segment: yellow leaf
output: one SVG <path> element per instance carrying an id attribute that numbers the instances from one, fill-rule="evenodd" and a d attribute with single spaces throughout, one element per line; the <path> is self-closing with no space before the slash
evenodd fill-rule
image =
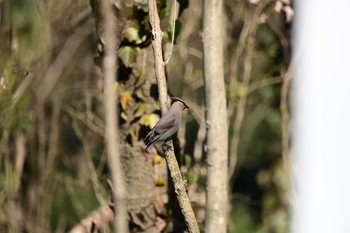
<path id="1" fill-rule="evenodd" d="M 163 157 L 159 155 L 155 155 L 153 159 L 154 164 L 158 164 L 162 162 L 163 158 Z"/>
<path id="2" fill-rule="evenodd" d="M 131 99 L 132 101 L 132 95 L 130 91 L 124 91 L 120 97 L 120 102 L 123 109 L 125 110 L 127 104 Z"/>
<path id="3" fill-rule="evenodd" d="M 158 121 L 159 119 L 159 115 L 153 113 L 151 114 L 147 114 L 142 116 L 140 119 L 139 123 L 143 125 L 148 126 L 151 128 L 153 128 Z"/>
<path id="4" fill-rule="evenodd" d="M 164 178 L 158 178 L 155 182 L 155 183 L 157 186 L 161 186 L 165 185 L 166 181 Z"/>

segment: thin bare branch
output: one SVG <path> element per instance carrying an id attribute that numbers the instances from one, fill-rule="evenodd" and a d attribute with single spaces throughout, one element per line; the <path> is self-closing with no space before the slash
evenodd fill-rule
<path id="1" fill-rule="evenodd" d="M 152 45 L 154 56 L 155 66 L 155 70 L 158 87 L 159 97 L 162 114 L 164 114 L 168 111 L 167 96 L 167 82 L 166 84 L 164 65 L 162 54 L 162 32 L 160 28 L 160 22 L 156 2 L 155 0 L 148 0 L 150 20 L 150 22 L 152 29 Z M 170 141 L 164 146 L 169 146 L 171 149 L 164 150 L 166 159 L 170 173 L 172 179 L 175 187 L 175 192 L 176 192 L 180 207 L 187 225 L 189 232 L 199 233 L 199 228 L 186 191 L 185 183 L 182 178 L 181 172 L 178 165 L 174 152 L 173 145 L 172 141 Z"/>
<path id="2" fill-rule="evenodd" d="M 288 70 L 284 76 L 281 90 L 280 103 L 280 109 L 282 117 L 282 155 L 285 165 L 287 169 L 290 167 L 289 156 L 289 136 L 290 132 L 289 125 L 289 120 L 288 99 L 288 92 L 292 76 L 291 74 L 291 70 L 289 68 Z"/>
<path id="3" fill-rule="evenodd" d="M 68 65 L 76 51 L 79 47 L 83 41 L 92 31 L 91 25 L 85 23 L 77 29 L 73 34 L 73 35 L 68 38 L 65 44 L 55 60 L 50 66 L 45 75 L 42 81 L 37 89 L 37 93 L 39 101 L 44 101 L 51 92 L 59 79 L 63 73 L 64 70 Z"/>
<path id="4" fill-rule="evenodd" d="M 287 71 L 283 76 L 283 81 L 281 89 L 280 102 L 280 108 L 282 119 L 281 123 L 282 129 L 282 155 L 285 168 L 288 178 L 289 183 L 289 187 L 293 201 L 293 206 L 295 209 L 299 205 L 296 193 L 296 188 L 295 188 L 293 176 L 291 167 L 290 156 L 290 143 L 289 145 L 290 137 L 290 120 L 288 104 L 289 91 L 291 82 L 293 75 L 294 64 L 296 56 L 295 56 L 292 61 Z"/>
<path id="5" fill-rule="evenodd" d="M 114 187 L 112 191 L 115 205 L 115 211 L 114 222 L 115 232 L 122 233 L 128 232 L 126 198 L 126 193 L 125 184 L 123 176 L 123 171 L 120 159 L 120 140 L 117 132 L 118 122 L 116 104 L 115 82 L 116 72 L 116 27 L 112 7 L 109 0 L 102 0 L 102 7 L 104 14 L 104 23 L 105 27 L 104 36 L 106 42 L 105 47 L 106 54 L 103 61 L 104 81 L 104 93 L 105 115 L 106 120 L 105 133 L 105 139 L 109 161 L 111 176 Z"/>
<path id="6" fill-rule="evenodd" d="M 85 138 L 79 127 L 77 122 L 73 120 L 72 125 L 72 127 L 76 135 L 81 142 L 83 146 L 84 156 L 85 156 L 87 165 L 90 175 L 91 182 L 95 193 L 95 195 L 100 204 L 103 205 L 107 204 L 105 197 L 106 196 L 103 187 L 98 178 L 98 175 L 95 168 L 94 164 L 93 164 L 91 151 L 88 140 Z"/>
<path id="7" fill-rule="evenodd" d="M 249 93 L 253 92 L 261 88 L 272 85 L 281 83 L 282 82 L 282 78 L 280 77 L 272 77 L 270 78 L 265 78 L 261 80 L 253 82 L 253 83 L 249 85 L 248 92 Z"/>
<path id="8" fill-rule="evenodd" d="M 173 3 L 173 27 L 172 38 L 171 45 L 168 57 L 164 63 L 164 65 L 165 67 L 168 63 L 171 57 L 174 43 L 175 32 L 176 20 L 176 13 L 177 15 L 176 4 L 177 6 L 176 0 L 174 0 Z"/>
<path id="9" fill-rule="evenodd" d="M 75 117 L 81 121 L 83 123 L 91 130 L 95 133 L 103 137 L 104 137 L 104 130 L 103 132 L 104 125 L 102 125 L 96 121 L 96 117 L 94 117 L 94 121 L 85 115 L 78 112 L 71 107 L 67 105 L 63 105 L 63 110 L 69 114 L 70 116 Z"/>
<path id="10" fill-rule="evenodd" d="M 26 158 L 27 151 L 26 146 L 27 139 L 28 139 L 26 134 L 20 130 L 19 129 L 16 133 L 15 141 L 16 149 L 16 159 L 15 166 L 17 175 L 18 183 L 19 184 L 20 182 L 23 170 L 24 163 Z"/>
<path id="11" fill-rule="evenodd" d="M 243 121 L 245 114 L 246 100 L 248 95 L 248 91 L 249 83 L 251 79 L 252 65 L 252 59 L 254 48 L 254 37 L 250 36 L 247 41 L 247 53 L 244 62 L 244 72 L 243 76 L 242 87 L 244 91 L 240 98 L 238 102 L 236 117 L 234 124 L 234 128 L 233 137 L 231 141 L 230 150 L 229 176 L 229 179 L 232 179 L 236 165 L 238 157 L 238 148 L 240 140 L 240 134 Z"/>
<path id="12" fill-rule="evenodd" d="M 12 103 L 11 107 L 13 108 L 20 99 L 27 89 L 31 83 L 34 77 L 32 73 L 28 73 L 21 83 L 20 83 L 18 87 L 14 93 L 12 97 Z"/>

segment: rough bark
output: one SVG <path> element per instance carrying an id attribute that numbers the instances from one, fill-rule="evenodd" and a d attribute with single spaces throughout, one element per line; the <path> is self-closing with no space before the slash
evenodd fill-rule
<path id="1" fill-rule="evenodd" d="M 148 3 L 149 6 L 150 22 L 152 29 L 152 45 L 154 56 L 155 66 L 155 70 L 158 87 L 159 97 L 162 114 L 166 113 L 168 109 L 167 96 L 167 82 L 166 84 L 164 65 L 162 54 L 162 32 L 160 26 L 160 22 L 156 2 L 155 0 L 149 0 Z M 164 150 L 166 159 L 172 180 L 173 180 L 175 191 L 176 192 L 180 207 L 185 219 L 187 227 L 189 232 L 199 232 L 199 228 L 186 191 L 186 186 L 181 174 L 174 152 L 172 140 L 165 144 Z M 170 146 L 170 149 L 165 149 L 165 148 Z"/>
<path id="2" fill-rule="evenodd" d="M 207 233 L 223 233 L 227 231 L 227 207 L 228 203 L 227 199 L 228 193 L 227 187 L 228 159 L 228 139 L 227 112 L 224 77 L 223 62 L 223 0 L 206 0 L 204 3 L 203 42 L 204 48 L 204 69 L 205 83 L 206 105 L 207 135 L 207 141 L 206 145 L 207 153 L 207 166 L 206 199 L 207 203 L 206 208 L 206 219 L 205 228 Z"/>

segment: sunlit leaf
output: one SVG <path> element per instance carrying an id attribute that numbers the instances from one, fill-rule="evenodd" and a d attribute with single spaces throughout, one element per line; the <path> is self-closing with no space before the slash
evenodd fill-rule
<path id="1" fill-rule="evenodd" d="M 139 42 L 141 40 L 138 33 L 140 31 L 137 28 L 133 27 L 129 27 L 125 30 L 124 35 L 126 39 L 127 37 L 128 41 L 133 42 Z"/>
<path id="2" fill-rule="evenodd" d="M 138 9 L 142 9 L 144 12 L 148 12 L 148 4 L 147 0 L 134 0 L 134 4 L 136 5 Z"/>
<path id="3" fill-rule="evenodd" d="M 153 113 L 151 114 L 147 114 L 142 116 L 139 122 L 141 125 L 150 126 L 148 127 L 153 128 L 159 119 L 159 115 Z"/>
<path id="4" fill-rule="evenodd" d="M 137 47 L 123 46 L 118 51 L 118 55 L 119 57 L 122 61 L 126 67 L 132 67 L 134 63 L 135 63 L 140 50 L 141 49 Z"/>
<path id="5" fill-rule="evenodd" d="M 153 159 L 153 163 L 156 164 L 158 164 L 162 162 L 163 161 L 163 157 L 159 155 L 155 155 Z"/>
<path id="6" fill-rule="evenodd" d="M 166 184 L 166 180 L 163 178 L 158 178 L 155 182 L 156 185 L 158 186 L 162 186 Z"/>
<path id="7" fill-rule="evenodd" d="M 120 98 L 120 102 L 123 110 L 124 109 L 125 111 L 126 106 L 131 99 L 132 101 L 132 93 L 129 91 L 125 91 L 121 94 Z"/>
<path id="8" fill-rule="evenodd" d="M 134 1 L 132 0 L 124 0 L 124 2 L 125 6 L 130 7 L 132 7 L 134 3 Z"/>

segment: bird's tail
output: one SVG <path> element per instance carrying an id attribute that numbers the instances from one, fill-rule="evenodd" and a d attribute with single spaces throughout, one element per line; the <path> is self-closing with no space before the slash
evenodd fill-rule
<path id="1" fill-rule="evenodd" d="M 148 144 L 150 145 L 147 145 L 144 151 L 145 153 L 149 153 L 151 148 L 153 144 Z"/>
<path id="2" fill-rule="evenodd" d="M 152 139 L 154 132 L 155 131 L 151 130 L 144 139 L 145 142 L 149 141 L 146 139 L 151 138 Z"/>
<path id="3" fill-rule="evenodd" d="M 148 142 L 146 147 L 144 151 L 147 153 L 149 153 L 151 148 L 153 144 L 157 142 L 157 141 L 160 137 L 162 135 L 152 135 L 149 142 Z M 145 139 L 149 136 L 147 135 Z"/>

